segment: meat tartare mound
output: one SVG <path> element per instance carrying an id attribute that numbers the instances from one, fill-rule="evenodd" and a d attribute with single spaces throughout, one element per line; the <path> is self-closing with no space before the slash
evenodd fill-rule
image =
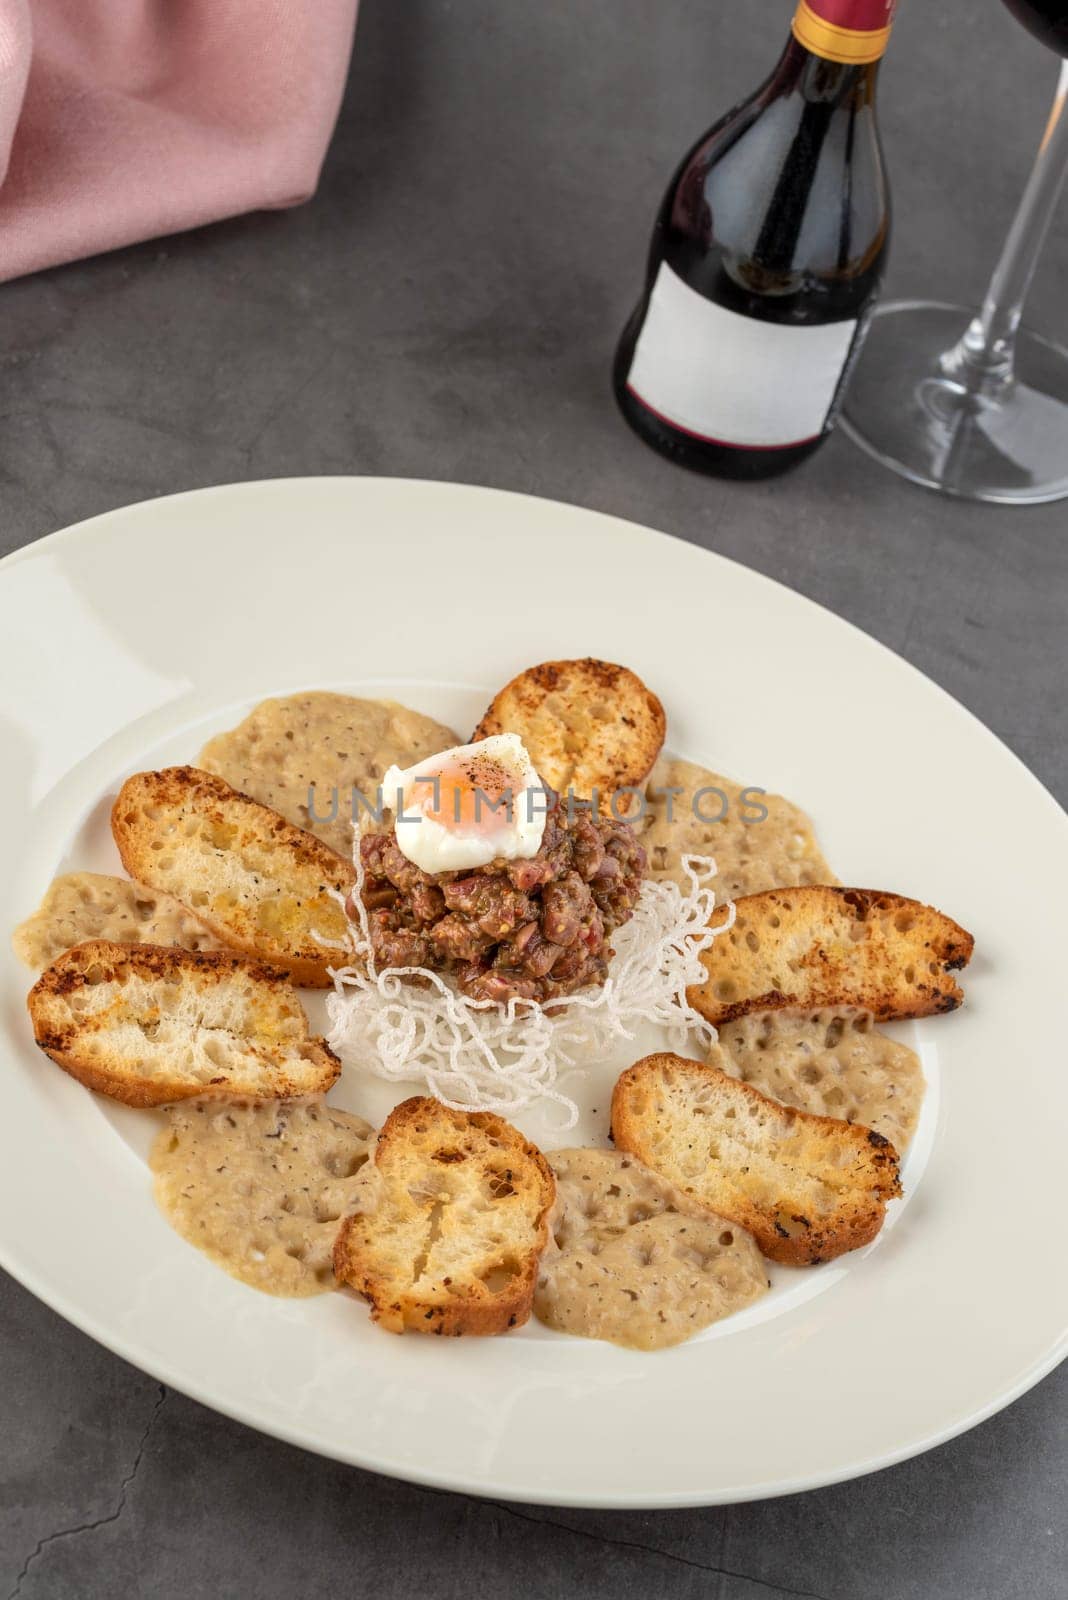
<path id="1" fill-rule="evenodd" d="M 591 808 L 573 801 L 568 809 L 554 793 L 549 798 L 542 844 L 533 858 L 494 862 L 475 870 L 427 873 L 404 856 L 393 832 L 365 835 L 359 844 L 364 881 L 362 894 L 375 962 L 381 967 L 419 967 L 453 974 L 461 991 L 473 999 L 506 1002 L 513 998 L 543 1003 L 604 983 L 613 952 L 609 937 L 633 915 L 646 869 L 646 854 L 628 823 L 594 815 Z"/>

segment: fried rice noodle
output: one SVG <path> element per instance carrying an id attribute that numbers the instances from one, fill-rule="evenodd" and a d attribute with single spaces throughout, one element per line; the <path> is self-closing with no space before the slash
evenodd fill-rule
<path id="1" fill-rule="evenodd" d="M 332 972 L 334 988 L 326 1001 L 331 1024 L 327 1041 L 344 1062 L 388 1080 L 416 1083 L 447 1105 L 463 1110 L 486 1110 L 510 1117 L 542 1098 L 558 1103 L 565 1114 L 564 1129 L 575 1126 L 579 1108 L 559 1087 L 559 1080 L 634 1037 L 640 1025 L 653 1023 L 666 1031 L 670 1050 L 703 1056 L 717 1032 L 687 1003 L 686 989 L 705 980 L 700 956 L 734 921 L 734 905 L 714 929 L 709 924 L 716 908 L 714 859 L 697 855 L 682 857 L 689 891 L 669 881 L 645 881 L 633 917 L 612 936 L 615 952 L 604 987 L 580 992 L 544 1007 L 514 998 L 506 1004 L 469 999 L 441 974 L 422 967 L 376 968 L 366 910 L 362 902 L 363 875 L 358 840 L 354 854 L 357 879 L 352 899 L 358 915 L 350 924 L 352 961 Z"/>

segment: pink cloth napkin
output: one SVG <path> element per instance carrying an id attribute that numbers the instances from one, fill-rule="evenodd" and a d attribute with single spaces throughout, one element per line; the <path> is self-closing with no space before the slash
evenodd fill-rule
<path id="1" fill-rule="evenodd" d="M 312 196 L 336 118 L 347 70 L 358 0 L 0 0 L 0 280 L 249 210 L 292 206 Z"/>

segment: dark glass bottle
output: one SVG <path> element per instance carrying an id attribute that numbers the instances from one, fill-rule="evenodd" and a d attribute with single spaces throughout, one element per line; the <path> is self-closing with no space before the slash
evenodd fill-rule
<path id="1" fill-rule="evenodd" d="M 725 476 L 757 479 L 783 471 L 813 453 L 832 428 L 844 383 L 865 331 L 880 287 L 890 233 L 889 196 L 876 120 L 876 78 L 892 20 L 893 0 L 801 0 L 791 39 L 767 83 L 706 133 L 682 162 L 666 194 L 654 229 L 645 291 L 620 340 L 613 375 L 616 397 L 626 419 L 645 441 L 681 464 Z"/>

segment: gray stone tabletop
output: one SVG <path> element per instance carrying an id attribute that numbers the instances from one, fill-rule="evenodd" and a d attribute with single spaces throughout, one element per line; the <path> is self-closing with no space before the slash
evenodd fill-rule
<path id="1" fill-rule="evenodd" d="M 607 383 L 611 347 L 638 288 L 651 218 L 667 175 L 689 140 L 768 69 L 788 23 L 790 0 L 541 0 L 364 0 L 348 94 L 317 200 L 295 213 L 254 216 L 40 275 L 0 289 L 0 553 L 100 510 L 201 484 L 287 474 L 367 473 L 446 478 L 538 493 L 613 512 L 672 532 L 766 572 L 849 618 L 918 665 L 987 722 L 1061 799 L 1068 793 L 1062 705 L 1067 672 L 1068 503 L 1013 511 L 953 503 L 896 481 L 838 437 L 793 477 L 749 487 L 689 476 L 644 449 L 617 419 Z M 6 1279 L 0 1285 L 0 1597 L 389 1595 L 820 1597 L 824 1600 L 1050 1600 L 1068 1595 L 1068 1368 L 1061 1368 L 1006 1412 L 931 1454 L 856 1483 L 783 1500 L 708 1511 L 588 1513 L 482 1502 L 389 1481 L 304 1454 L 219 1417 L 129 1368 Z M 882 119 L 897 203 L 890 294 L 977 299 L 1020 191 L 1053 88 L 1056 67 L 993 0 L 905 0 L 883 79 Z M 1034 327 L 1068 341 L 1068 203 L 1049 242 L 1028 311 Z"/>

